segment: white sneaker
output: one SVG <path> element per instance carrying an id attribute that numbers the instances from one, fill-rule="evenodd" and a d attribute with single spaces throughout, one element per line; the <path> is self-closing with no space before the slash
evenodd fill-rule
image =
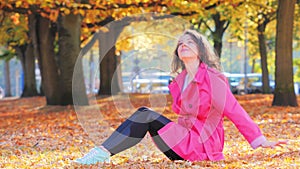
<path id="1" fill-rule="evenodd" d="M 88 153 L 81 158 L 79 158 L 73 161 L 80 164 L 85 164 L 89 165 L 91 164 L 95 164 L 99 162 L 109 162 L 110 154 L 107 152 L 98 147 L 94 147 L 96 148 L 91 149 Z"/>

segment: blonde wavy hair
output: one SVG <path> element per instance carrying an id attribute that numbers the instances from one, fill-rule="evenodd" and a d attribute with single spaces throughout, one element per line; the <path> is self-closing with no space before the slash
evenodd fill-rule
<path id="1" fill-rule="evenodd" d="M 185 35 L 189 35 L 196 44 L 199 52 L 199 58 L 200 62 L 204 62 L 206 64 L 210 67 L 214 68 L 220 71 L 221 71 L 221 67 L 220 60 L 213 47 L 211 46 L 206 37 L 194 30 L 188 29 L 189 30 L 185 30 L 181 36 L 181 37 Z M 178 55 L 178 49 L 179 45 L 178 43 L 174 52 L 173 59 L 171 65 L 171 69 L 172 73 L 180 73 L 178 72 L 180 69 L 182 70 L 186 69 L 185 68 L 183 61 L 181 61 Z"/>

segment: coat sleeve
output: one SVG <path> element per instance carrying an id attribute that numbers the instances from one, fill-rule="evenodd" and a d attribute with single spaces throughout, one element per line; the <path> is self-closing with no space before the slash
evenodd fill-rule
<path id="1" fill-rule="evenodd" d="M 248 114 L 242 107 L 238 102 L 232 93 L 229 87 L 226 87 L 226 100 L 224 110 L 224 115 L 230 119 L 234 124 L 249 143 L 253 149 L 255 149 L 259 147 L 266 139 L 263 135 L 257 124 L 252 120 Z"/>

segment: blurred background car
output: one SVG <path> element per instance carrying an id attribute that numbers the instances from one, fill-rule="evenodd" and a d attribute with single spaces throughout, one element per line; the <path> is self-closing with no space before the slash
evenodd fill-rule
<path id="1" fill-rule="evenodd" d="M 5 93 L 3 88 L 0 86 L 0 99 L 1 99 L 5 97 Z"/>
<path id="2" fill-rule="evenodd" d="M 131 87 L 133 92 L 144 93 L 169 93 L 169 89 L 168 86 L 172 78 L 170 75 L 164 72 L 146 73 L 144 73 L 142 72 L 132 80 L 132 84 Z"/>
<path id="3" fill-rule="evenodd" d="M 258 73 L 247 73 L 246 75 L 247 81 L 246 90 L 245 87 L 245 83 L 244 85 L 245 79 L 245 74 L 229 73 L 224 73 L 225 75 L 228 79 L 228 83 L 230 84 L 230 88 L 233 94 L 256 93 L 262 93 L 263 89 L 261 88 L 263 87 L 262 80 L 262 74 Z M 270 77 L 269 80 L 270 90 L 273 94 L 275 87 L 275 81 Z"/>
<path id="4" fill-rule="evenodd" d="M 169 90 L 168 86 L 173 79 L 173 78 L 169 73 L 162 71 L 158 69 L 144 69 L 135 74 L 125 76 L 123 79 L 124 92 L 128 93 L 149 93 L 164 94 L 168 94 Z"/>

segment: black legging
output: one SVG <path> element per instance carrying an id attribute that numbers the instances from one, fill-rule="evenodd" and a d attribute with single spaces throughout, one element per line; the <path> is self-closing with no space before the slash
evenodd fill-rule
<path id="1" fill-rule="evenodd" d="M 168 147 L 158 134 L 158 130 L 165 126 L 168 123 L 172 121 L 169 119 L 145 107 L 141 107 L 131 116 L 118 127 L 112 134 L 102 145 L 113 155 L 114 155 L 135 145 L 141 141 L 144 137 L 148 131 L 153 139 L 158 148 L 171 160 L 184 160 L 180 156 L 175 153 L 172 149 Z"/>

